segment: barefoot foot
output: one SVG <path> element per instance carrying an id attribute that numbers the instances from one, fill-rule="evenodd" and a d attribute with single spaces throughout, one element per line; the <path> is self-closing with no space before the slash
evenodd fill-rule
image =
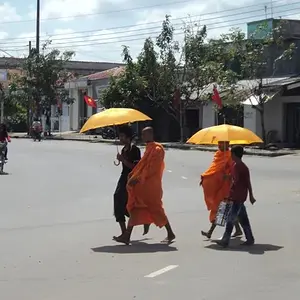
<path id="1" fill-rule="evenodd" d="M 169 235 L 162 241 L 161 242 L 161 243 L 166 244 L 170 244 L 174 241 L 176 237 L 175 234 L 171 234 Z"/>
<path id="2" fill-rule="evenodd" d="M 121 237 L 125 234 L 122 234 L 118 236 L 113 236 L 113 240 L 115 240 L 115 241 L 119 238 L 123 238 Z"/>
<path id="3" fill-rule="evenodd" d="M 149 233 L 150 225 L 151 224 L 145 224 L 144 226 L 144 230 L 143 235 L 147 235 Z"/>
<path id="4" fill-rule="evenodd" d="M 122 243 L 128 245 L 130 244 L 130 241 L 127 235 L 122 235 L 118 237 L 114 237 L 114 240 L 119 243 Z"/>

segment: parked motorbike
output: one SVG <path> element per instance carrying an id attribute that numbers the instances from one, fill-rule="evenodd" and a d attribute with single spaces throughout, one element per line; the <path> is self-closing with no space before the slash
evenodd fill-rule
<path id="1" fill-rule="evenodd" d="M 105 128 L 104 127 L 101 133 L 102 138 L 105 139 L 115 139 L 117 135 L 116 134 L 115 130 L 113 128 L 109 127 Z"/>
<path id="2" fill-rule="evenodd" d="M 3 173 L 4 171 L 4 166 L 6 162 L 5 159 L 5 153 L 7 145 L 6 141 L 5 143 L 0 143 L 0 173 Z"/>

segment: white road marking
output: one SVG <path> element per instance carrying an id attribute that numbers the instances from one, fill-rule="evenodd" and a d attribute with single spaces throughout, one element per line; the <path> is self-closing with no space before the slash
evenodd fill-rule
<path id="1" fill-rule="evenodd" d="M 187 180 L 187 177 L 183 176 L 181 176 L 182 179 Z"/>
<path id="2" fill-rule="evenodd" d="M 171 173 L 173 171 L 171 170 L 167 170 L 167 172 Z"/>
<path id="3" fill-rule="evenodd" d="M 149 274 L 144 277 L 146 278 L 153 278 L 163 274 L 174 269 L 178 267 L 178 265 L 170 265 L 164 268 Z"/>

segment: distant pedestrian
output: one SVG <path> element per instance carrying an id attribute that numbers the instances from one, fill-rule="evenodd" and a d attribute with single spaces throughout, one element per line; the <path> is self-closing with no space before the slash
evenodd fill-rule
<path id="1" fill-rule="evenodd" d="M 231 150 L 232 158 L 233 162 L 232 173 L 232 183 L 229 195 L 229 201 L 232 201 L 232 206 L 229 213 L 227 222 L 225 232 L 221 240 L 216 241 L 217 244 L 223 247 L 227 247 L 229 245 L 230 239 L 235 223 L 238 219 L 243 229 L 247 241 L 242 244 L 250 246 L 253 245 L 255 241 L 253 235 L 250 223 L 244 202 L 247 200 L 248 192 L 249 194 L 251 204 L 254 204 L 256 201 L 253 195 L 249 169 L 246 165 L 242 160 L 243 155 L 244 151 L 243 147 L 239 146 L 234 146 Z"/>
<path id="2" fill-rule="evenodd" d="M 7 131 L 7 128 L 5 124 L 3 123 L 1 123 L 0 126 L 0 143 L 4 143 L 6 144 L 5 149 L 5 159 L 7 162 L 8 158 L 8 151 L 7 142 L 10 142 L 11 141 Z"/>

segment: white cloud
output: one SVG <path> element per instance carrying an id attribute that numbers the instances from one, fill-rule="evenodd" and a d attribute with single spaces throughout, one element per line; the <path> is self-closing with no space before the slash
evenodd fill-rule
<path id="1" fill-rule="evenodd" d="M 205 3 L 190 2 L 184 5 L 166 6 L 162 8 L 156 8 L 134 11 L 130 13 L 138 20 L 135 26 L 111 30 L 104 30 L 87 33 L 75 33 L 73 29 L 57 29 L 53 31 L 51 47 L 63 50 L 74 50 L 77 54 L 75 59 L 89 59 L 89 53 L 95 59 L 104 60 L 101 58 L 119 61 L 123 45 L 129 45 L 132 56 L 136 56 L 141 50 L 144 41 L 148 36 L 156 37 L 160 31 L 161 23 L 164 19 L 166 14 L 171 15 L 176 31 L 182 33 L 183 22 L 199 22 L 201 14 L 205 17 L 202 19 L 208 18 L 215 19 L 209 22 L 215 24 L 224 25 L 224 20 L 218 18 L 216 23 L 217 14 L 205 16 L 206 12 L 211 12 L 211 5 L 216 0 L 211 0 L 208 4 L 207 0 Z M 70 4 L 67 3 L 73 0 L 67 0 L 60 2 L 60 8 L 56 7 L 55 9 L 51 8 L 58 0 L 49 0 L 43 8 L 48 15 L 43 17 L 52 17 L 77 15 L 75 12 L 62 7 Z M 95 0 L 86 0 L 88 8 L 100 2 Z M 217 1 L 213 7 L 217 10 L 222 10 L 221 2 Z M 177 34 L 175 38 L 182 42 L 183 34 Z M 125 0 L 114 0 L 115 3 L 132 2 Z M 213 34 L 219 34 L 221 28 L 214 30 Z M 108 27 L 116 27 L 118 26 L 108 22 Z M 25 37 L 34 36 L 32 33 L 23 35 Z M 47 35 L 43 34 L 41 40 L 46 39 Z M 83 11 L 86 14 L 90 13 L 89 9 Z M 76 3 L 71 6 L 77 7 Z M 133 8 L 137 6 L 132 4 Z"/>
<path id="2" fill-rule="evenodd" d="M 54 18 L 64 18 L 61 20 L 68 21 L 73 20 L 72 16 L 84 14 L 90 14 L 94 13 L 98 10 L 101 0 L 50 0 L 46 1 L 42 1 L 41 10 L 41 19 Z M 29 14 L 30 18 L 34 18 L 36 14 L 35 10 L 32 10 Z"/>
<path id="3" fill-rule="evenodd" d="M 8 32 L 6 32 L 2 31 L 1 33 L 0 31 L 0 40 L 2 40 L 8 37 L 9 33 L 8 35 Z"/>
<path id="4" fill-rule="evenodd" d="M 19 15 L 18 14 L 15 7 L 11 6 L 9 3 L 5 2 L 6 3 L 0 4 L 0 9 L 1 21 L 4 22 L 17 21 L 21 20 L 21 16 Z"/>
<path id="5" fill-rule="evenodd" d="M 120 57 L 122 49 L 122 45 L 128 45 L 133 56 L 136 56 L 140 51 L 146 38 L 150 36 L 155 38 L 160 31 L 162 22 L 166 14 L 169 14 L 176 30 L 175 38 L 181 42 L 183 36 L 182 32 L 183 22 L 191 22 L 203 25 L 207 25 L 209 37 L 212 38 L 218 37 L 222 33 L 228 32 L 231 27 L 236 26 L 241 27 L 245 30 L 247 21 L 261 19 L 265 17 L 264 4 L 257 0 L 245 0 L 242 4 L 237 1 L 233 2 L 228 0 L 207 0 L 200 2 L 196 0 L 181 4 L 176 4 L 137 10 L 126 10 L 126 12 L 118 14 L 122 21 L 113 16 L 104 14 L 93 26 L 88 28 L 110 27 L 115 29 L 111 29 L 82 33 L 74 32 L 80 30 L 86 30 L 84 26 L 85 18 L 68 23 L 69 29 L 61 29 L 48 26 L 51 31 L 50 36 L 44 32 L 41 36 L 41 43 L 45 40 L 49 38 L 53 40 L 51 47 L 61 50 L 74 50 L 77 54 L 75 59 L 84 60 L 97 60 L 120 61 Z M 109 9 L 107 5 L 119 6 L 120 10 L 132 7 L 150 6 L 160 2 L 141 3 L 141 0 L 59 0 L 49 0 L 44 2 L 42 9 L 43 13 L 43 18 L 69 17 L 73 15 L 84 14 L 91 14 L 105 11 L 105 9 Z M 287 9 L 283 5 L 287 0 L 280 0 L 275 4 L 282 6 L 274 10 L 274 17 L 279 16 L 283 9 Z M 25 33 L 19 36 L 26 38 L 26 43 L 30 37 L 34 40 L 35 32 L 31 33 Z M 78 22 L 83 24 L 82 29 L 78 29 Z M 135 26 L 124 26 L 135 22 Z M 291 2 L 286 2 L 291 9 Z M 71 25 L 76 23 L 77 27 Z M 296 0 L 289 0 L 295 3 Z M 248 5 L 253 5 L 250 9 Z M 110 10 L 119 10 L 114 8 Z M 170 0 L 165 3 L 170 3 Z"/>

